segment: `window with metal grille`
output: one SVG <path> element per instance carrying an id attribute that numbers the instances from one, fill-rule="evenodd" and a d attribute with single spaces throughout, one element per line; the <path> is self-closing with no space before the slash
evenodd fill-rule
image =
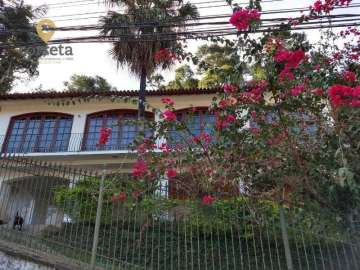
<path id="1" fill-rule="evenodd" d="M 104 150 L 128 150 L 133 143 L 139 131 L 139 126 L 131 120 L 136 120 L 138 116 L 138 112 L 135 110 L 116 110 L 114 111 L 108 111 L 95 113 L 88 116 L 84 137 L 83 150 L 87 151 Z M 100 134 L 102 128 L 111 128 L 112 132 L 108 142 L 104 145 L 100 146 L 97 145 L 99 140 Z M 146 113 L 146 119 L 153 120 L 153 113 Z M 152 131 L 148 129 L 145 129 L 146 135 L 150 137 L 152 135 Z"/>
<path id="2" fill-rule="evenodd" d="M 10 153 L 20 153 L 43 152 L 60 152 L 67 151 L 68 148 L 73 120 L 73 116 L 59 113 L 33 113 L 35 114 L 30 114 L 13 117 L 10 123 L 3 150 L 3 152 Z"/>

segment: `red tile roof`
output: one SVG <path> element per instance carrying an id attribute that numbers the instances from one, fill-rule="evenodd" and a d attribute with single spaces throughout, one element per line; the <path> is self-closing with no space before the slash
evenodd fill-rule
<path id="1" fill-rule="evenodd" d="M 87 92 L 69 92 L 71 91 L 63 92 L 45 92 L 19 93 L 0 94 L 0 101 L 5 100 L 15 100 L 38 99 L 80 98 L 103 97 L 134 97 L 138 96 L 138 91 L 134 90 L 125 90 L 121 91 L 95 92 L 91 91 Z M 158 90 L 146 90 L 146 96 L 161 96 L 184 95 L 194 95 L 215 94 L 222 91 L 222 88 L 216 88 L 180 89 Z"/>

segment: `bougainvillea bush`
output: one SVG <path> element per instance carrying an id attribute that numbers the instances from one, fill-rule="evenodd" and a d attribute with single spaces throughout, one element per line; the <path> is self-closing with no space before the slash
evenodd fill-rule
<path id="1" fill-rule="evenodd" d="M 359 58 L 360 30 L 352 27 L 321 31 L 321 42 L 313 44 L 307 41 L 305 34 L 290 30 L 295 26 L 331 13 L 335 6 L 347 5 L 352 1 L 315 1 L 308 11 L 297 18 L 290 18 L 272 31 L 250 35 L 262 26 L 260 1 L 251 1 L 247 7 L 235 7 L 229 23 L 238 33 L 236 40 L 217 38 L 216 42 L 226 43 L 237 51 L 240 69 L 237 78 L 244 77 L 243 83 L 237 85 L 229 78 L 222 91 L 217 94 L 207 112 L 215 118 L 215 125 L 203 127 L 201 132 L 192 133 L 191 114 L 196 115 L 198 108 L 194 107 L 185 121 L 177 116 L 174 101 L 169 98 L 162 99 L 165 109 L 161 110 L 162 122 L 150 123 L 155 135 L 147 139 L 138 138 L 135 148 L 138 158 L 132 170 L 132 189 L 114 190 L 112 197 L 106 198 L 109 202 L 130 205 L 139 201 L 146 209 L 155 203 L 149 199 L 165 182 L 168 187 L 167 200 L 196 202 L 201 209 L 208 209 L 221 202 L 240 197 L 246 197 L 250 200 L 280 203 L 290 208 L 307 209 L 317 212 L 328 210 L 339 220 L 346 220 L 359 204 L 360 164 L 360 81 Z M 154 61 L 172 60 L 182 58 L 165 48 L 157 53 Z M 104 140 L 111 136 L 109 132 L 101 136 Z M 222 78 L 227 78 L 228 74 L 218 74 Z"/>

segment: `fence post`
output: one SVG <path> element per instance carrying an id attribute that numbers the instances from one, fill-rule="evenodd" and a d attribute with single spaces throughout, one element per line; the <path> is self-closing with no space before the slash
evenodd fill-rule
<path id="1" fill-rule="evenodd" d="M 98 200 L 95 225 L 94 233 L 92 250 L 91 257 L 91 270 L 95 270 L 96 258 L 97 250 L 99 237 L 99 233 L 101 220 L 102 209 L 103 199 L 104 183 L 106 171 L 105 172 L 105 168 L 102 172 L 101 180 L 100 183 Z"/>
<path id="2" fill-rule="evenodd" d="M 285 253 L 287 268 L 289 270 L 294 270 L 293 265 L 291 253 L 288 236 L 286 220 L 285 219 L 285 215 L 283 206 L 281 205 L 279 210 L 280 216 L 280 222 L 282 234 L 283 243 L 284 245 Z"/>

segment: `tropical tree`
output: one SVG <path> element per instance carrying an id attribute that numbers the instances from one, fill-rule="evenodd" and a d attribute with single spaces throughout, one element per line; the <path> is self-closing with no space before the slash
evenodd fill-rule
<path id="1" fill-rule="evenodd" d="M 208 45 L 204 45 L 199 48 L 196 53 L 197 67 L 197 73 L 201 75 L 201 79 L 199 83 L 199 86 L 204 88 L 217 86 L 225 83 L 232 82 L 238 84 L 243 81 L 244 70 L 246 66 L 240 60 L 239 52 L 238 48 L 233 46 L 235 44 L 231 41 L 227 41 L 225 45 L 215 43 Z"/>
<path id="2" fill-rule="evenodd" d="M 178 89 L 197 88 L 198 86 L 199 80 L 193 77 L 195 76 L 195 75 L 193 71 L 189 65 L 182 65 L 175 70 L 175 79 L 169 82 L 166 88 L 171 89 Z"/>
<path id="3" fill-rule="evenodd" d="M 113 11 L 109 12 L 106 16 L 101 19 L 102 29 L 102 35 L 118 39 L 112 45 L 110 53 L 119 66 L 127 66 L 131 72 L 140 78 L 139 107 L 139 118 L 143 117 L 145 108 L 144 104 L 145 102 L 146 80 L 157 68 L 167 69 L 172 63 L 174 54 L 179 55 L 182 51 L 182 44 L 176 40 L 176 32 L 184 30 L 187 20 L 198 18 L 198 12 L 195 6 L 182 0 L 104 0 L 108 5 L 121 7 L 126 10 L 123 14 Z M 165 52 L 165 58 L 156 58 L 159 51 Z"/>
<path id="4" fill-rule="evenodd" d="M 82 75 L 75 74 L 70 77 L 70 81 L 68 81 L 64 82 L 65 90 L 68 91 L 75 91 L 79 92 L 86 91 L 94 91 L 98 92 L 115 91 L 117 90 L 116 87 L 111 86 L 109 82 L 107 80 L 100 76 L 94 76 L 94 77 L 83 75 Z"/>
<path id="5" fill-rule="evenodd" d="M 44 6 L 34 9 L 30 5 L 26 5 L 21 1 L 12 1 L 12 5 L 5 5 L 4 2 L 0 1 L 0 92 L 6 92 L 10 91 L 15 81 L 18 79 L 30 78 L 37 75 L 38 73 L 39 58 L 46 53 L 46 45 L 38 36 L 35 30 L 35 26 L 30 22 L 38 16 L 42 15 L 46 12 L 46 8 Z M 40 44 L 30 47 L 27 43 L 33 43 Z M 19 47 L 19 44 L 25 44 L 26 46 Z M 21 31 L 21 29 L 28 29 L 25 31 Z"/>

